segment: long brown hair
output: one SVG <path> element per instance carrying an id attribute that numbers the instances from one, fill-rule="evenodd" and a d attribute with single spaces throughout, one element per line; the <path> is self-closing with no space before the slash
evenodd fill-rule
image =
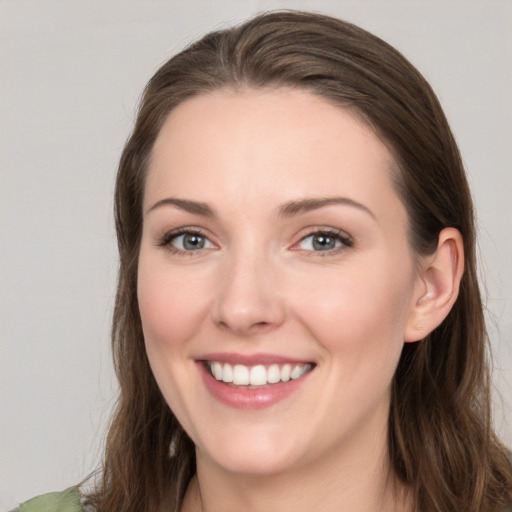
<path id="1" fill-rule="evenodd" d="M 418 510 L 446 512 L 492 512 L 512 501 L 512 467 L 491 426 L 486 332 L 475 264 L 475 231 L 472 202 L 459 152 L 437 98 L 424 78 L 402 55 L 382 40 L 351 24 L 323 15 L 288 11 L 263 14 L 235 28 L 209 34 L 166 62 L 148 83 L 143 96 L 132 135 L 127 142 L 120 161 L 115 194 L 115 215 L 120 256 L 120 269 L 112 335 L 115 366 L 120 385 L 120 395 L 107 440 L 102 478 L 89 500 L 101 512 L 178 510 L 184 491 L 195 470 L 194 447 L 165 402 L 152 375 L 145 351 L 136 293 L 138 253 L 142 228 L 142 200 L 145 176 L 153 144 L 166 117 L 176 105 L 190 97 L 224 87 L 276 88 L 288 87 L 308 90 L 343 108 L 350 109 L 373 127 L 395 157 L 395 186 L 409 214 L 411 247 L 419 254 L 431 253 L 436 246 L 439 232 L 446 227 L 456 227 L 464 238 L 465 266 L 459 297 L 445 321 L 422 342 L 405 344 L 393 384 L 389 426 L 389 456 L 397 478 L 411 487 Z"/>

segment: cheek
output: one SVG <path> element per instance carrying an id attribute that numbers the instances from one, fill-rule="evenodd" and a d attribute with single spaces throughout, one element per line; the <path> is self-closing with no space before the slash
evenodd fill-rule
<path id="1" fill-rule="evenodd" d="M 166 402 L 188 432 L 194 432 L 193 423 L 190 419 L 190 397 L 196 395 L 198 382 L 189 378 L 196 370 L 194 361 L 191 357 L 189 340 L 196 334 L 202 318 L 207 310 L 203 288 L 195 285 L 191 285 L 191 280 L 183 280 L 183 272 L 170 272 L 168 266 L 152 258 L 146 258 L 141 254 L 138 272 L 138 286 L 137 293 L 147 355 L 153 374 Z M 202 279 L 196 283 L 203 283 Z"/>
<path id="2" fill-rule="evenodd" d="M 144 259 L 141 254 L 138 273 L 138 300 L 144 335 L 148 349 L 148 354 L 152 350 L 166 350 L 170 351 L 179 349 L 183 342 L 190 338 L 194 333 L 208 309 L 208 296 L 205 292 L 206 285 L 205 280 L 198 277 L 190 280 L 184 280 L 180 273 L 162 269 L 158 262 Z"/>
<path id="3" fill-rule="evenodd" d="M 369 352 L 382 354 L 386 349 L 401 350 L 412 290 L 412 280 L 410 275 L 403 273 L 397 278 L 383 268 L 373 271 L 362 264 L 361 268 L 351 267 L 349 271 L 330 272 L 325 275 L 307 276 L 302 279 L 295 296 L 303 299 L 295 302 L 294 309 L 315 339 L 331 353 L 353 354 L 355 358 Z"/>

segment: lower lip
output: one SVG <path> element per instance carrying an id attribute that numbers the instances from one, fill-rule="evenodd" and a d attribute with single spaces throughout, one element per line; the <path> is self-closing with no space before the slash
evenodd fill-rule
<path id="1" fill-rule="evenodd" d="M 287 398 L 301 386 L 311 372 L 311 370 L 299 378 L 286 382 L 282 382 L 252 389 L 242 387 L 238 387 L 216 380 L 207 370 L 203 362 L 198 362 L 201 374 L 206 387 L 212 396 L 223 404 L 234 408 L 250 410 L 255 410 L 267 408 Z"/>

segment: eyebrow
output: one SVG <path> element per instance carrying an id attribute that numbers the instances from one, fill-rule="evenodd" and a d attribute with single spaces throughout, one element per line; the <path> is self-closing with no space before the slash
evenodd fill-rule
<path id="1" fill-rule="evenodd" d="M 372 211 L 364 205 L 352 199 L 344 197 L 327 197 L 325 198 L 309 198 L 296 201 L 291 201 L 282 206 L 279 210 L 279 214 L 284 217 L 290 217 L 301 214 L 328 206 L 340 204 L 354 207 L 363 211 L 370 215 L 375 221 L 376 218 Z"/>
<path id="2" fill-rule="evenodd" d="M 194 201 L 169 197 L 158 201 L 149 208 L 146 212 L 146 214 L 154 210 L 163 206 L 170 205 L 175 206 L 190 213 L 208 217 L 214 217 L 214 211 L 207 203 Z"/>
<path id="3" fill-rule="evenodd" d="M 376 221 L 376 217 L 370 209 L 361 203 L 349 198 L 343 197 L 327 197 L 325 198 L 309 198 L 293 201 L 286 203 L 279 208 L 279 215 L 283 217 L 291 217 L 319 209 L 328 206 L 340 204 L 357 208 L 369 214 Z M 160 207 L 169 205 L 177 207 L 190 213 L 207 217 L 215 217 L 214 211 L 207 203 L 170 197 L 158 201 L 147 210 L 146 214 Z"/>

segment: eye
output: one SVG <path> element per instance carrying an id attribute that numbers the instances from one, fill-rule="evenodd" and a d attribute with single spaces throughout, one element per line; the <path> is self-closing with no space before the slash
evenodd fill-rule
<path id="1" fill-rule="evenodd" d="M 351 238 L 337 231 L 317 231 L 306 236 L 301 239 L 297 246 L 299 250 L 318 252 L 322 252 L 335 251 L 344 247 L 351 247 L 353 244 Z"/>
<path id="2" fill-rule="evenodd" d="M 171 244 L 176 247 L 183 250 L 194 250 L 203 249 L 208 242 L 204 236 L 193 233 L 186 234 L 182 234 L 177 236 L 172 239 Z"/>
<path id="3" fill-rule="evenodd" d="M 166 234 L 159 242 L 158 245 L 165 247 L 172 251 L 177 253 L 184 252 L 191 252 L 198 251 L 202 249 L 207 249 L 215 247 L 206 236 L 199 232 L 192 230 L 181 230 L 177 232 L 175 231 Z"/>

